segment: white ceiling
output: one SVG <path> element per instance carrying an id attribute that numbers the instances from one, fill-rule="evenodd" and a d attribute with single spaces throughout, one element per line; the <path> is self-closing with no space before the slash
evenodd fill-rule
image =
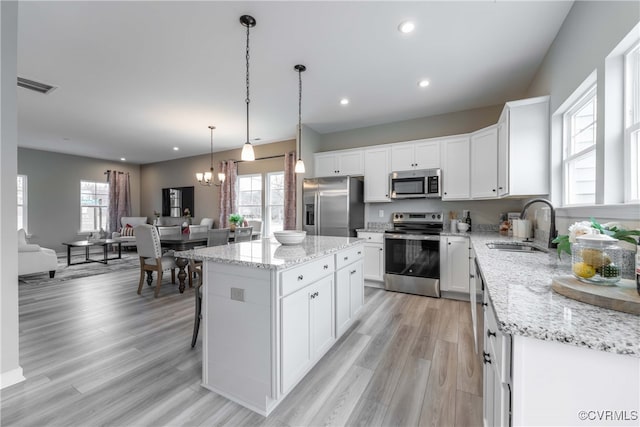
<path id="1" fill-rule="evenodd" d="M 308 67 L 303 77 L 303 122 L 320 134 L 498 104 L 523 95 L 571 7 L 571 1 L 369 2 L 237 2 L 105 2 L 19 2 L 18 75 L 58 87 L 46 96 L 18 87 L 19 146 L 115 160 L 125 157 L 131 163 L 147 163 L 209 153 L 209 125 L 215 125 L 214 151 L 240 147 L 246 138 L 245 99 L 245 29 L 239 22 L 240 15 L 251 14 L 258 22 L 251 32 L 251 104 L 250 137 L 256 144 L 293 139 L 297 122 L 297 74 L 292 67 L 300 62 Z M 416 22 L 416 30 L 408 36 L 397 31 L 398 24 L 408 18 Z M 421 90 L 416 83 L 425 77 L 432 85 Z M 343 96 L 352 100 L 347 107 L 338 104 Z"/>

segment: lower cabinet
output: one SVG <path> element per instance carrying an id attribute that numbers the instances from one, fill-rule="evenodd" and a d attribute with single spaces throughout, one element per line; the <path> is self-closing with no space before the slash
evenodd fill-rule
<path id="1" fill-rule="evenodd" d="M 310 364 L 330 347 L 335 339 L 332 308 L 333 302 L 333 275 L 329 275 L 283 298 L 281 302 L 282 330 L 282 390 L 286 393 L 306 371 Z"/>
<path id="2" fill-rule="evenodd" d="M 384 233 L 378 232 L 358 232 L 358 238 L 365 238 L 364 249 L 363 274 L 365 280 L 384 282 Z"/>
<path id="3" fill-rule="evenodd" d="M 440 247 L 441 290 L 447 292 L 455 292 L 461 294 L 467 295 L 469 291 L 469 285 L 470 273 L 469 269 L 470 245 L 468 237 L 452 236 L 441 236 Z"/>
<path id="4" fill-rule="evenodd" d="M 341 269 L 336 272 L 336 336 L 342 335 L 351 324 L 355 316 L 359 311 L 363 305 L 363 289 L 362 260 L 359 260 Z"/>

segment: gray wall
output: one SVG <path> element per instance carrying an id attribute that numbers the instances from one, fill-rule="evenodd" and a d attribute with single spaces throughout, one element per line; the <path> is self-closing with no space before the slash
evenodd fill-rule
<path id="1" fill-rule="evenodd" d="M 77 239 L 80 228 L 80 180 L 105 181 L 107 177 L 104 173 L 107 169 L 130 172 L 131 186 L 132 216 L 138 216 L 140 211 L 140 167 L 136 165 L 31 149 L 18 148 L 18 174 L 27 175 L 28 189 L 28 232 L 32 235 L 31 242 L 59 251 L 67 250 L 61 243 Z"/>
<path id="2" fill-rule="evenodd" d="M 194 223 L 198 223 L 202 217 L 214 218 L 218 227 L 219 211 L 218 199 L 219 195 L 219 187 L 214 186 L 208 187 L 198 184 L 195 178 L 195 173 L 208 171 L 210 167 L 210 154 L 197 156 L 143 165 L 140 166 L 141 183 L 140 210 L 142 216 L 147 216 L 152 220 L 154 210 L 161 211 L 162 201 L 162 188 L 194 186 Z M 238 164 L 238 174 L 247 174 L 280 171 L 284 169 L 284 158 L 269 159 L 252 162 L 242 162 Z M 256 158 L 278 155 L 295 150 L 295 140 L 253 146 Z M 240 158 L 242 144 L 237 149 L 214 153 L 214 178 L 217 183 L 218 164 L 220 161 Z"/>

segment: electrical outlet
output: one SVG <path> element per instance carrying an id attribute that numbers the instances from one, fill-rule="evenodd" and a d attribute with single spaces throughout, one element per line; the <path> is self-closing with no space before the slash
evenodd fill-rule
<path id="1" fill-rule="evenodd" d="M 238 288 L 232 288 L 234 287 L 230 288 L 230 296 L 231 300 L 241 301 L 244 302 L 244 289 Z"/>
<path id="2" fill-rule="evenodd" d="M 384 210 L 380 209 L 378 215 L 379 213 L 379 218 L 384 218 Z"/>

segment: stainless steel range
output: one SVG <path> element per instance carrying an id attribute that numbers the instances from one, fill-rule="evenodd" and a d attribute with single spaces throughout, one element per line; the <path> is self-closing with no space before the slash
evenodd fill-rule
<path id="1" fill-rule="evenodd" d="M 394 229 L 385 231 L 385 266 L 384 285 L 387 290 L 434 297 L 440 297 L 440 256 L 439 252 L 440 240 L 440 234 L 443 230 L 443 212 L 404 213 L 398 212 L 392 214 Z"/>

